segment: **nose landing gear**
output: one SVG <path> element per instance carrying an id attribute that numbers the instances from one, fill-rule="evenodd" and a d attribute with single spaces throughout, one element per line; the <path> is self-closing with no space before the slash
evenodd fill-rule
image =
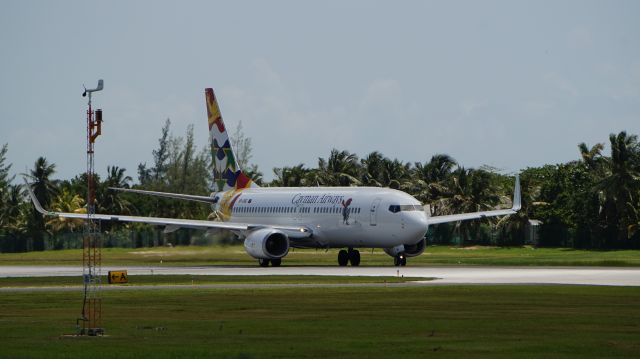
<path id="1" fill-rule="evenodd" d="M 406 257 L 402 254 L 398 254 L 398 255 L 394 257 L 394 265 L 397 266 L 406 266 L 407 261 Z"/>
<path id="2" fill-rule="evenodd" d="M 348 248 L 348 251 L 343 249 L 339 251 L 338 256 L 338 262 L 339 266 L 345 266 L 349 263 L 351 263 L 351 266 L 359 266 L 360 262 L 360 252 L 357 250 L 352 249 L 354 248 Z"/>

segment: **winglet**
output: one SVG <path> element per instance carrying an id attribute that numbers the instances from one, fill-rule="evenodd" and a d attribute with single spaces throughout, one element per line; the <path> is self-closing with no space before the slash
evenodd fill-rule
<path id="1" fill-rule="evenodd" d="M 519 174 L 515 174 L 515 181 L 512 210 L 515 212 L 519 211 L 521 208 L 521 188 Z"/>
<path id="2" fill-rule="evenodd" d="M 47 211 L 44 209 L 38 200 L 33 191 L 30 184 L 27 182 L 26 178 L 23 177 L 27 190 L 35 207 L 37 211 L 44 215 L 50 215 L 48 216 L 56 215 L 56 213 Z"/>

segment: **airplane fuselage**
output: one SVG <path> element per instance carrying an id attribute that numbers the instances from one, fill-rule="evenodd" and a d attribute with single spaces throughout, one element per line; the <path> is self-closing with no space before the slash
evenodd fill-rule
<path id="1" fill-rule="evenodd" d="M 339 187 L 293 188 L 249 188 L 238 191 L 230 191 L 223 193 L 216 209 L 222 213 L 226 220 L 233 222 L 260 224 L 267 226 L 291 226 L 308 228 L 312 233 L 311 237 L 297 239 L 290 245 L 301 248 L 331 248 L 335 247 L 372 248 L 388 248 L 403 244 L 412 245 L 422 240 L 427 230 L 427 217 L 420 202 L 413 197 L 401 191 L 386 188 L 364 187 Z M 296 233 L 287 233 L 289 237 L 295 238 Z"/>

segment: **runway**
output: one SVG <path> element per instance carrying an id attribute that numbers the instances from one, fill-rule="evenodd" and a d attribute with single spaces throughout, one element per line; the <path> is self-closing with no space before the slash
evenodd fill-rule
<path id="1" fill-rule="evenodd" d="M 621 286 L 640 286 L 640 268 L 582 267 L 501 267 L 479 266 L 453 267 L 432 266 L 418 267 L 336 267 L 288 266 L 263 268 L 258 267 L 202 266 L 176 267 L 159 266 L 109 266 L 101 268 L 104 275 L 110 270 L 127 270 L 130 275 L 234 275 L 249 276 L 272 275 L 357 276 L 374 276 L 436 278 L 435 280 L 419 282 L 424 285 L 479 284 L 555 284 Z M 0 266 L 0 277 L 36 277 L 59 276 L 80 276 L 83 268 L 76 266 Z"/>

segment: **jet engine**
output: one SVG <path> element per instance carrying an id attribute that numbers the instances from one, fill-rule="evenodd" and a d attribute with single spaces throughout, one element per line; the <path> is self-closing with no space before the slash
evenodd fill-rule
<path id="1" fill-rule="evenodd" d="M 290 243 L 286 234 L 278 230 L 270 228 L 263 228 L 252 232 L 245 238 L 244 245 L 245 249 L 248 254 L 257 259 L 276 259 L 281 258 L 288 254 Z"/>
<path id="2" fill-rule="evenodd" d="M 423 237 L 423 239 L 416 243 L 411 245 L 406 244 L 384 249 L 385 253 L 392 257 L 396 257 L 399 254 L 403 254 L 407 257 L 414 257 L 419 255 L 423 253 L 426 247 L 426 241 Z"/>
<path id="3" fill-rule="evenodd" d="M 423 239 L 416 243 L 412 245 L 404 245 L 405 249 L 405 252 L 404 252 L 407 257 L 413 257 L 418 256 L 423 253 L 426 247 L 426 239 L 423 238 Z"/>

